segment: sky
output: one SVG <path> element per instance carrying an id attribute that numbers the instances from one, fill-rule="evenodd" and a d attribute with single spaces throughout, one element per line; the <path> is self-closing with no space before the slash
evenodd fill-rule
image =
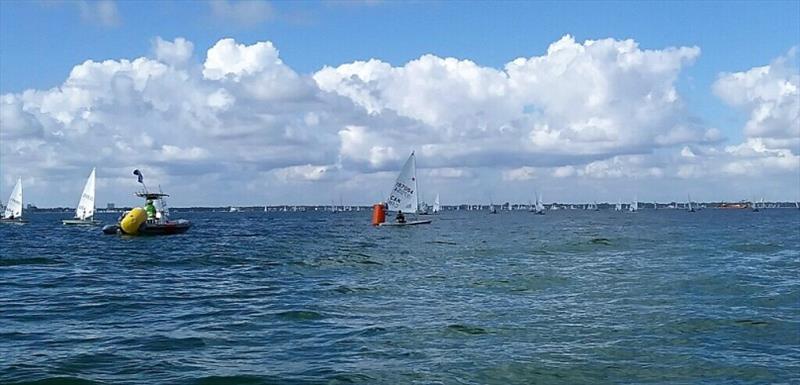
<path id="1" fill-rule="evenodd" d="M 133 168 L 142 170 L 149 186 L 161 185 L 176 206 L 291 204 L 370 204 L 386 199 L 401 166 L 411 152 L 416 151 L 421 198 L 430 201 L 439 192 L 442 203 L 528 202 L 539 192 L 546 202 L 682 201 L 687 199 L 715 201 L 800 200 L 800 2 L 432 2 L 349 1 L 283 2 L 221 0 L 204 2 L 158 1 L 0 1 L 0 200 L 5 201 L 18 177 L 23 179 L 25 201 L 44 207 L 76 205 L 86 177 L 97 166 L 97 203 L 135 204 Z"/>

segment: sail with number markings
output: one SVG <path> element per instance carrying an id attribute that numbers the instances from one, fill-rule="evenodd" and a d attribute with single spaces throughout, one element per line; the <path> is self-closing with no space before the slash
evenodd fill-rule
<path id="1" fill-rule="evenodd" d="M 414 152 L 412 152 L 402 169 L 396 181 L 388 199 L 388 209 L 391 211 L 402 211 L 405 213 L 416 213 L 419 207 L 417 185 L 415 157 Z"/>
<path id="2" fill-rule="evenodd" d="M 95 209 L 95 178 L 96 180 L 95 168 L 93 168 L 88 178 L 79 201 L 75 214 L 75 218 L 82 220 L 89 219 L 93 217 Z"/>
<path id="3" fill-rule="evenodd" d="M 22 189 L 21 178 L 19 178 L 8 200 L 8 203 L 3 214 L 3 218 L 21 218 L 22 214 L 23 200 L 23 193 Z"/>

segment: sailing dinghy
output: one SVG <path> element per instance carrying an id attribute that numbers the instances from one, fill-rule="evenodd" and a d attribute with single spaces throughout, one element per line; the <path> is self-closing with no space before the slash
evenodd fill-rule
<path id="1" fill-rule="evenodd" d="M 65 225 L 96 225 L 100 224 L 100 221 L 94 220 L 95 204 L 95 183 L 96 177 L 95 168 L 93 168 L 87 180 L 75 212 L 75 217 L 72 219 L 65 219 L 61 221 Z"/>
<path id="2" fill-rule="evenodd" d="M 418 220 L 416 217 L 418 213 L 419 206 L 418 189 L 418 183 L 416 175 L 416 165 L 414 152 L 412 152 L 402 169 L 393 187 L 386 205 L 390 213 L 414 214 L 415 219 L 402 222 L 395 221 L 393 222 L 377 221 L 373 217 L 373 223 L 382 226 L 408 226 L 424 224 L 430 224 L 433 220 Z M 378 209 L 377 204 L 375 209 Z"/>
<path id="3" fill-rule="evenodd" d="M 541 195 L 537 193 L 536 201 L 535 206 L 534 212 L 538 215 L 544 215 L 545 213 L 545 208 L 542 202 Z"/>
<path id="4" fill-rule="evenodd" d="M 28 222 L 22 217 L 23 199 L 23 195 L 21 178 L 19 178 L 8 200 L 8 203 L 0 220 L 0 223 L 19 224 L 23 224 Z"/>
<path id="5" fill-rule="evenodd" d="M 638 212 L 638 200 L 636 197 L 629 206 L 628 208 L 629 212 Z"/>

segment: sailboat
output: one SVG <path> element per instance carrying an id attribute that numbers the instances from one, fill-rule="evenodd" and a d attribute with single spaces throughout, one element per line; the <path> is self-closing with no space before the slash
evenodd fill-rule
<path id="1" fill-rule="evenodd" d="M 96 177 L 95 168 L 93 168 L 87 180 L 85 185 L 77 207 L 75 211 L 75 217 L 71 219 L 65 219 L 61 221 L 65 225 L 97 225 L 101 222 L 94 220 L 95 204 L 95 183 Z"/>
<path id="2" fill-rule="evenodd" d="M 23 199 L 23 195 L 21 178 L 19 178 L 9 198 L 2 217 L 0 219 L 0 223 L 11 223 L 22 224 L 28 222 L 22 217 Z"/>
<path id="3" fill-rule="evenodd" d="M 419 206 L 418 189 L 418 183 L 416 175 L 416 162 L 413 150 L 396 180 L 393 188 L 388 199 L 387 207 L 390 212 L 404 213 L 417 215 Z M 424 224 L 429 224 L 433 220 L 416 220 L 397 222 L 381 222 L 376 224 L 382 226 L 404 226 Z"/>
<path id="4" fill-rule="evenodd" d="M 537 193 L 537 197 L 534 210 L 535 214 L 540 215 L 544 215 L 545 213 L 545 208 L 542 202 L 541 195 Z"/>
<path id="5" fill-rule="evenodd" d="M 752 205 L 752 211 L 755 212 L 759 212 L 759 207 L 758 202 L 754 201 L 756 200 L 754 198 Z M 763 199 L 762 197 L 761 202 L 762 203 L 761 207 L 763 207 Z"/>
<path id="6" fill-rule="evenodd" d="M 629 212 L 637 212 L 638 210 L 638 200 L 636 197 L 629 206 Z"/>
<path id="7" fill-rule="evenodd" d="M 433 214 L 436 214 L 440 212 L 441 210 L 439 195 L 437 192 L 433 206 Z"/>
<path id="8" fill-rule="evenodd" d="M 617 204 L 615 206 L 615 211 L 622 211 L 622 204 L 620 199 Z"/>
<path id="9" fill-rule="evenodd" d="M 688 198 L 688 204 L 687 202 L 688 208 L 687 212 L 695 212 L 695 210 L 693 206 L 692 205 L 692 201 L 690 195 L 686 197 Z"/>

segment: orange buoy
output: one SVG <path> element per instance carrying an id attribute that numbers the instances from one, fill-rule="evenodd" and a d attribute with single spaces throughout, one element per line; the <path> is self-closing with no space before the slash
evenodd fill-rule
<path id="1" fill-rule="evenodd" d="M 386 213 L 384 203 L 373 205 L 372 220 L 372 225 L 377 226 L 385 222 Z"/>

